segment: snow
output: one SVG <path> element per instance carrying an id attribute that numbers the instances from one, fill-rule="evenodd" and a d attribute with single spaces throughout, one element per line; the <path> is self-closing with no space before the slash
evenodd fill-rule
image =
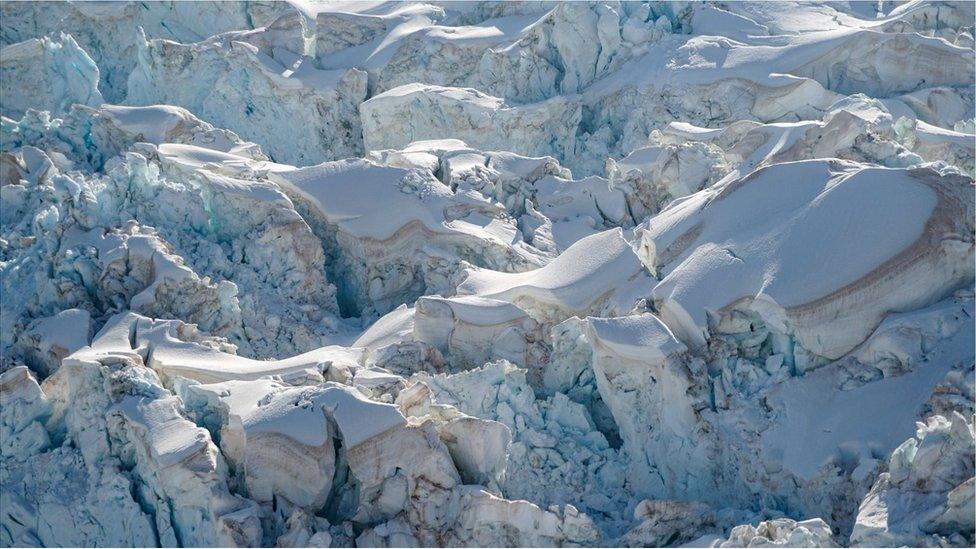
<path id="1" fill-rule="evenodd" d="M 907 306 L 899 301 L 920 305 L 931 303 L 968 275 L 970 257 L 948 252 L 946 266 L 927 271 L 925 287 L 902 298 L 895 292 L 879 298 L 877 305 L 861 305 L 862 316 L 856 321 L 846 321 L 843 334 L 837 317 L 849 316 L 840 309 L 829 318 L 835 323 L 828 344 L 813 323 L 799 319 L 800 311 L 814 306 L 827 308 L 844 293 L 858 295 L 884 277 L 897 278 L 900 270 L 911 271 L 915 247 L 930 236 L 943 212 L 940 202 L 945 194 L 961 190 L 952 180 L 926 174 L 818 160 L 778 164 L 737 180 L 729 180 L 677 203 L 649 221 L 641 236 L 644 262 L 664 276 L 652 293 L 668 323 L 694 346 L 701 345 L 707 332 L 706 313 L 717 314 L 736 306 L 753 307 L 769 324 L 793 328 L 804 346 L 819 355 L 836 359 L 862 341 L 886 313 Z M 845 258 L 827 273 L 817 267 L 835 258 Z M 965 218 L 963 209 L 946 218 Z M 886 221 L 893 216 L 900 221 L 893 226 Z M 951 230 L 934 238 L 951 238 Z M 964 207 L 961 200 L 954 207 Z"/>
<path id="2" fill-rule="evenodd" d="M 40 360 L 48 363 L 45 370 L 52 372 L 57 369 L 58 362 L 68 355 L 88 345 L 90 337 L 91 323 L 90 313 L 81 309 L 67 309 L 53 316 L 36 319 L 28 326 L 26 334 L 32 340 Z"/>
<path id="3" fill-rule="evenodd" d="M 192 344 L 182 344 L 172 341 L 167 335 L 159 334 L 163 337 L 156 340 L 156 334 L 146 334 L 147 343 L 153 350 L 151 361 L 152 366 L 167 376 L 181 376 L 203 382 L 209 382 L 233 379 L 254 379 L 270 375 L 280 376 L 286 379 L 295 376 L 304 375 L 310 371 L 320 371 L 337 365 L 349 367 L 358 365 L 361 358 L 361 352 L 356 349 L 337 347 L 325 347 L 300 355 L 280 360 L 270 361 L 261 361 L 230 355 Z"/>
<path id="4" fill-rule="evenodd" d="M 403 305 L 383 316 L 375 322 L 354 341 L 353 347 L 376 348 L 381 347 L 387 344 L 402 340 L 406 334 L 412 333 L 414 317 L 412 309 Z"/>
<path id="5" fill-rule="evenodd" d="M 458 287 L 458 295 L 470 295 L 503 300 L 518 304 L 525 299 L 559 310 L 562 318 L 595 311 L 606 303 L 612 309 L 628 310 L 633 305 L 632 298 L 649 289 L 650 281 L 637 263 L 628 243 L 618 228 L 581 239 L 545 267 L 522 273 L 502 273 L 484 270 L 469 270 L 466 277 Z"/>
<path id="6" fill-rule="evenodd" d="M 134 134 L 141 135 L 144 140 L 152 143 L 161 144 L 167 141 L 167 136 L 182 122 L 186 119 L 184 110 L 168 105 L 159 105 L 144 107 L 130 107 L 106 104 L 100 108 L 107 115 L 119 126 Z"/>
<path id="7" fill-rule="evenodd" d="M 154 461 L 162 467 L 168 467 L 185 460 L 205 447 L 211 440 L 204 430 L 195 428 L 179 414 L 179 401 L 174 396 L 164 400 L 132 397 L 127 397 L 115 406 L 136 429 L 145 433 L 150 439 L 148 443 Z"/>
<path id="8" fill-rule="evenodd" d="M 598 342 L 621 356 L 638 360 L 661 361 L 671 354 L 683 352 L 686 347 L 677 341 L 665 325 L 657 318 L 650 314 L 641 316 L 608 318 L 587 318 L 594 337 Z"/>
<path id="9" fill-rule="evenodd" d="M 325 393 L 326 402 L 325 406 L 329 408 L 343 437 L 343 441 L 349 448 L 353 448 L 360 444 L 393 428 L 404 425 L 406 421 L 395 406 L 371 402 L 352 391 L 346 388 L 336 388 Z"/>
<path id="10" fill-rule="evenodd" d="M 472 296 L 449 299 L 443 299 L 435 297 L 426 298 L 425 302 L 446 303 L 451 309 L 455 319 L 460 322 L 482 326 L 489 326 L 514 320 L 524 317 L 525 312 L 507 302 Z"/>
<path id="11" fill-rule="evenodd" d="M 328 219 L 333 219 L 345 231 L 360 237 L 383 240 L 412 222 L 420 223 L 424 229 L 434 232 L 450 232 L 454 228 L 441 212 L 448 206 L 454 196 L 447 187 L 430 177 L 409 170 L 376 166 L 364 161 L 341 161 L 281 174 L 278 178 L 312 200 Z M 412 174 L 417 174 L 422 180 L 410 183 L 416 188 L 404 189 L 404 184 L 396 185 Z M 468 207 L 480 205 L 469 200 Z"/>
<path id="12" fill-rule="evenodd" d="M 830 370 L 821 370 L 801 379 L 788 381 L 772 394 L 771 407 L 784 410 L 777 416 L 775 426 L 763 435 L 765 452 L 804 479 L 808 479 L 822 466 L 841 452 L 868 459 L 875 455 L 885 455 L 912 432 L 913 422 L 936 385 L 949 370 L 949 366 L 933 364 L 912 373 L 845 391 L 830 391 L 836 383 Z M 856 415 L 871 417 L 885 417 L 891 420 L 879 425 L 866 422 L 851 422 L 850 418 Z M 892 408 L 891 402 L 897 402 L 899 406 Z"/>
<path id="13" fill-rule="evenodd" d="M 93 2 L 0 2 L 0 546 L 498 546 L 974 546 L 974 177 L 976 170 L 973 4 L 961 2 L 416 2 Z"/>
<path id="14" fill-rule="evenodd" d="M 402 303 L 411 301 L 423 293 L 435 293 L 448 285 L 442 274 L 434 277 L 425 272 L 430 263 L 455 263 L 463 259 L 482 266 L 506 270 L 524 270 L 542 264 L 546 255 L 525 242 L 515 222 L 501 206 L 472 191 L 452 189 L 434 177 L 429 170 L 414 167 L 406 168 L 384 166 L 364 159 L 333 162 L 296 170 L 270 173 L 270 177 L 296 200 L 308 203 L 309 215 L 322 238 L 334 239 L 338 260 L 329 265 L 336 277 L 344 279 L 346 284 L 340 287 L 340 307 L 360 312 L 364 303 L 382 314 Z"/>

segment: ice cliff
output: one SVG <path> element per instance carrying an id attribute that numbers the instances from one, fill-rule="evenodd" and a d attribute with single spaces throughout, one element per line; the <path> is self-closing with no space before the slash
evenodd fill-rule
<path id="1" fill-rule="evenodd" d="M 295 2 L 3 2 L 0 11 L 0 546 L 247 546 L 251 547 L 632 546 L 754 547 L 973 546 L 976 375 L 974 277 L 976 139 L 973 4 L 961 2 L 385 2 Z"/>

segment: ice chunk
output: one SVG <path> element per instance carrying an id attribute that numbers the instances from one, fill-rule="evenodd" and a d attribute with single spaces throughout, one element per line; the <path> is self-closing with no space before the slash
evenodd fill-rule
<path id="1" fill-rule="evenodd" d="M 798 521 L 783 518 L 760 522 L 757 527 L 749 524 L 737 526 L 733 528 L 728 539 L 714 543 L 713 547 L 836 547 L 830 526 L 820 518 Z"/>
<path id="2" fill-rule="evenodd" d="M 250 42 L 269 44 L 273 51 L 302 43 L 300 27 L 290 31 L 297 36 L 284 35 L 289 44 L 281 44 L 281 30 L 270 28 L 254 33 L 231 33 L 193 44 L 180 44 L 164 40 L 151 39 L 140 44 L 139 64 L 129 77 L 126 103 L 136 105 L 163 103 L 181 106 L 218 125 L 233 130 L 245 138 L 261 141 L 267 154 L 276 161 L 305 165 L 361 153 L 357 107 L 366 98 L 366 74 L 356 69 L 324 71 L 314 68 L 307 59 L 294 71 L 290 65 L 302 52 L 293 52 L 286 62 L 272 58 Z M 293 120 L 304 120 L 301 131 L 295 132 Z M 199 81 L 202 75 L 207 75 L 207 83 Z"/>
<path id="3" fill-rule="evenodd" d="M 974 437 L 972 424 L 960 414 L 954 413 L 952 417 L 933 416 L 919 424 L 915 437 L 907 440 L 892 453 L 888 473 L 882 473 L 861 504 L 850 540 L 852 546 L 891 545 L 925 545 L 947 543 L 958 545 L 971 543 L 976 529 L 973 498 Z"/>
<path id="4" fill-rule="evenodd" d="M 435 422 L 439 436 L 446 445 L 463 480 L 467 483 L 489 486 L 497 489 L 497 483 L 502 482 L 507 462 L 508 446 L 512 438 L 511 430 L 505 425 L 497 421 L 473 417 L 463 413 L 453 406 L 436 403 L 433 393 L 426 383 L 419 381 L 399 392 L 395 403 L 412 422 L 430 419 Z"/>
<path id="5" fill-rule="evenodd" d="M 704 497 L 702 485 L 687 479 L 702 475 L 702 470 L 708 471 L 708 445 L 699 432 L 697 411 L 705 407 L 693 388 L 696 383 L 689 370 L 685 346 L 676 340 L 669 329 L 653 314 L 638 316 L 587 319 L 585 330 L 593 351 L 592 364 L 596 385 L 603 400 L 611 412 L 632 462 L 633 483 L 637 492 L 647 495 L 656 493 L 687 494 L 693 497 Z M 671 493 L 677 486 L 680 492 Z"/>
<path id="6" fill-rule="evenodd" d="M 466 276 L 458 286 L 458 295 L 472 295 L 510 302 L 525 310 L 535 319 L 545 324 L 555 324 L 571 316 L 630 311 L 639 296 L 651 288 L 651 279 L 641 266 L 620 229 L 612 229 L 580 240 L 543 268 L 522 273 L 505 273 L 473 268 L 466 270 Z"/>
<path id="7" fill-rule="evenodd" d="M 22 460 L 47 448 L 50 444 L 49 435 L 42 423 L 50 413 L 51 406 L 31 372 L 26 366 L 18 366 L 0 374 L 0 411 L 0 429 L 2 429 L 2 452 L 5 459 Z"/>
<path id="8" fill-rule="evenodd" d="M 634 510 L 634 518 L 642 522 L 622 536 L 620 542 L 625 547 L 673 546 L 679 543 L 681 547 L 708 547 L 713 545 L 697 542 L 703 532 L 714 532 L 711 537 L 723 531 L 723 525 L 730 520 L 741 519 L 744 513 L 727 510 L 718 511 L 698 501 L 642 500 Z"/>
<path id="9" fill-rule="evenodd" d="M 449 356 L 454 369 L 464 369 L 480 366 L 494 359 L 502 358 L 523 366 L 538 365 L 544 353 L 541 343 L 543 337 L 538 325 L 525 311 L 507 302 L 473 296 L 449 298 L 426 296 L 417 300 L 414 324 L 414 338 L 437 347 L 445 356 Z"/>
<path id="10" fill-rule="evenodd" d="M 66 358 L 49 383 L 56 421 L 63 421 L 68 435 L 75 441 L 89 470 L 100 471 L 109 478 L 123 467 L 131 473 L 132 491 L 154 521 L 159 543 L 216 544 L 235 546 L 255 544 L 262 534 L 254 503 L 231 494 L 227 485 L 226 467 L 208 432 L 189 421 L 182 414 L 182 401 L 162 388 L 155 374 L 143 366 L 141 357 L 136 351 L 120 349 L 109 351 L 99 344 L 96 348 L 85 348 Z M 123 326 L 116 326 L 105 334 L 109 340 L 129 340 Z"/>
<path id="11" fill-rule="evenodd" d="M 491 150 L 510 150 L 530 156 L 552 155 L 560 159 L 571 157 L 575 150 L 575 128 L 579 123 L 581 115 L 580 107 L 575 101 L 561 97 L 532 105 L 510 106 L 503 99 L 491 96 L 470 88 L 454 88 L 413 83 L 401 86 L 372 97 L 360 106 L 363 128 L 364 145 L 367 150 L 401 148 L 413 141 L 449 137 L 460 139 L 476 148 Z"/>
<path id="12" fill-rule="evenodd" d="M 12 148 L 28 145 L 64 154 L 79 167 L 88 165 L 95 170 L 101 170 L 107 160 L 126 151 L 137 142 L 147 142 L 157 145 L 190 145 L 227 153 L 241 164 L 249 160 L 261 161 L 266 159 L 258 146 L 243 140 L 233 132 L 215 128 L 182 108 L 163 105 L 132 107 L 103 104 L 96 108 L 75 104 L 60 120 L 28 115 L 12 128 L 3 130 L 9 132 L 6 143 Z"/>
<path id="13" fill-rule="evenodd" d="M 43 37 L 0 47 L 0 90 L 2 97 L 0 101 L 0 110 L 5 116 L 19 118 L 29 108 L 52 111 L 58 113 L 66 112 L 75 103 L 96 106 L 102 103 L 102 96 L 98 89 L 99 69 L 88 55 L 71 36 L 62 33 L 59 38 Z"/>
<path id="14" fill-rule="evenodd" d="M 138 45 L 142 39 L 140 27 L 148 36 L 181 42 L 195 42 L 215 33 L 266 25 L 284 14 L 297 12 L 287 2 L 239 2 L 147 3 L 125 2 L 99 3 L 71 1 L 60 4 L 34 3 L 5 4 L 2 9 L 5 22 L 0 37 L 4 44 L 45 36 L 56 36 L 61 32 L 70 33 L 101 67 L 99 85 L 109 102 L 120 102 L 125 97 L 127 77 L 137 64 Z"/>
<path id="15" fill-rule="evenodd" d="M 447 291 L 449 284 L 450 266 L 462 259 L 487 267 L 503 270 L 523 270 L 542 264 L 544 255 L 522 242 L 517 227 L 501 207 L 470 191 L 454 193 L 427 170 L 384 167 L 362 160 L 347 160 L 271 175 L 299 202 L 308 202 L 304 209 L 320 235 L 334 246 L 329 266 L 336 280 L 344 281 L 340 291 L 340 302 L 346 311 L 357 314 L 367 303 L 380 312 L 385 312 L 424 293 Z"/>
<path id="16" fill-rule="evenodd" d="M 88 345 L 92 330 L 90 313 L 81 309 L 68 309 L 53 316 L 33 320 L 17 344 L 24 348 L 24 353 L 32 359 L 32 369 L 48 376 L 57 369 L 64 358 L 79 349 Z"/>
<path id="17" fill-rule="evenodd" d="M 11 265 L 26 263 L 34 273 L 49 263 L 62 285 L 41 277 L 3 277 L 4 284 L 17 283 L 30 290 L 10 293 L 28 303 L 27 318 L 47 316 L 71 307 L 88 309 L 96 326 L 128 300 L 147 289 L 134 304 L 143 312 L 197 322 L 204 329 L 230 338 L 246 353 L 264 357 L 300 353 L 326 344 L 325 335 L 336 332 L 335 288 L 325 280 L 323 246 L 277 185 L 268 181 L 261 170 L 273 169 L 256 146 L 242 141 L 234 133 L 215 129 L 176 107 L 133 108 L 106 106 L 96 109 L 77 107 L 64 119 L 51 121 L 30 114 L 13 127 L 3 126 L 13 146 L 17 178 L 40 179 L 38 186 L 5 185 L 4 235 L 18 243 Z M 47 225 L 56 218 L 63 221 L 59 238 Z M 155 145 L 134 141 L 158 138 L 174 142 Z M 92 177 L 83 177 L 72 170 L 80 169 Z M 125 157 L 109 161 L 123 151 Z M 110 276 L 95 275 L 106 269 Z M 193 275 L 178 275 L 186 269 Z"/>
<path id="18" fill-rule="evenodd" d="M 889 311 L 928 305 L 971 278 L 973 246 L 971 238 L 967 177 L 940 174 L 930 169 L 902 170 L 865 167 L 855 164 L 822 160 L 775 165 L 706 190 L 673 205 L 643 226 L 639 253 L 646 266 L 664 277 L 651 293 L 663 318 L 679 337 L 693 347 L 701 347 L 710 331 L 708 315 L 720 317 L 737 308 L 756 311 L 775 331 L 794 334 L 801 346 L 817 355 L 836 359 L 861 342 Z M 830 258 L 839 264 L 827 274 L 815 266 Z M 885 222 L 893 214 L 902 220 L 894 227 Z"/>
<path id="19" fill-rule="evenodd" d="M 450 544 L 486 546 L 539 546 L 584 545 L 598 543 L 600 536 L 590 519 L 568 504 L 563 510 L 546 511 L 526 501 L 507 501 L 492 495 L 476 487 L 465 487 L 460 502 L 461 512 Z"/>
<path id="20" fill-rule="evenodd" d="M 524 369 L 519 369 L 504 361 L 498 361 L 475 369 L 451 375 L 416 374 L 408 383 L 417 382 L 401 393 L 398 402 L 411 414 L 437 414 L 439 410 L 456 408 L 462 413 L 503 423 L 511 432 L 512 442 L 509 446 L 509 457 L 504 476 L 497 480 L 498 488 L 507 498 L 528 499 L 544 505 L 569 502 L 591 514 L 604 514 L 619 520 L 631 496 L 625 485 L 625 464 L 601 433 L 597 432 L 585 408 L 561 394 L 537 401 Z M 586 466 L 577 470 L 571 463 L 580 463 Z M 593 486 L 602 486 L 598 495 Z"/>
<path id="21" fill-rule="evenodd" d="M 230 464 L 242 473 L 250 496 L 260 502 L 271 502 L 274 497 L 283 498 L 300 507 L 316 510 L 324 505 L 330 493 L 335 469 L 335 456 L 332 428 L 324 409 L 335 405 L 328 389 L 291 387 L 266 378 L 252 381 L 229 381 L 221 383 L 188 386 L 189 393 L 207 399 L 209 406 L 220 410 L 222 418 L 220 445 Z"/>

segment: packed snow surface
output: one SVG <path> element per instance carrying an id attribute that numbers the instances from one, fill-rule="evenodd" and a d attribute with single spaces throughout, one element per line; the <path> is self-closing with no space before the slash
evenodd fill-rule
<path id="1" fill-rule="evenodd" d="M 972 2 L 415 1 L 260 0 L 245 2 L 1 2 L 0 18 L 0 546 L 499 547 L 579 546 L 692 547 L 973 546 L 976 541 L 976 335 L 974 293 L 976 129 L 976 10 Z"/>

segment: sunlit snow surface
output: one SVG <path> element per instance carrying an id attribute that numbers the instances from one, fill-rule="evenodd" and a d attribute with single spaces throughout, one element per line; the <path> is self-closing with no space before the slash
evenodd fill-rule
<path id="1" fill-rule="evenodd" d="M 0 546 L 715 546 L 974 546 L 974 508 L 974 151 L 976 144 L 973 4 L 966 2 L 293 2 L 2 2 L 0 16 Z"/>

